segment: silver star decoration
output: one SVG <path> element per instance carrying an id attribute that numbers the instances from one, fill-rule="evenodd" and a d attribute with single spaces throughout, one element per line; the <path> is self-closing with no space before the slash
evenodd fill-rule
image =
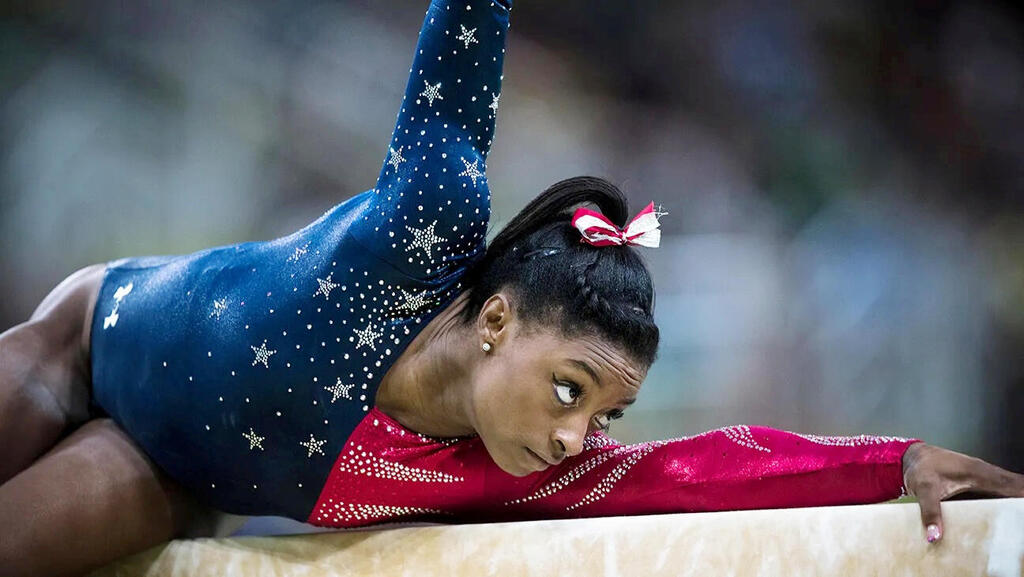
<path id="1" fill-rule="evenodd" d="M 269 368 L 268 361 L 270 356 L 278 352 L 275 350 L 268 350 L 266 347 L 266 341 L 265 339 L 259 348 L 252 346 L 250 347 L 254 352 L 256 356 L 251 366 L 256 366 L 257 363 L 262 363 L 265 368 Z"/>
<path id="2" fill-rule="evenodd" d="M 436 85 L 432 86 L 426 81 L 424 81 L 426 89 L 418 95 L 427 98 L 428 102 L 431 107 L 435 99 L 440 100 L 444 100 L 440 93 L 441 82 L 438 82 Z"/>
<path id="3" fill-rule="evenodd" d="M 383 336 L 383 331 L 379 332 L 376 331 L 372 323 L 368 323 L 367 328 L 363 330 L 353 329 L 358 336 L 358 341 L 355 347 L 357 349 L 364 345 L 368 345 L 371 349 L 375 351 L 375 341 Z"/>
<path id="4" fill-rule="evenodd" d="M 477 178 L 483 178 L 485 174 L 479 171 L 478 164 L 479 160 L 477 159 L 470 163 L 462 157 L 462 161 L 466 169 L 458 175 L 461 176 L 467 176 L 471 178 L 474 188 L 476 185 Z"/>
<path id="5" fill-rule="evenodd" d="M 346 399 L 353 400 L 348 391 L 355 385 L 353 384 L 343 384 L 341 378 L 339 377 L 336 384 L 330 387 L 324 387 L 325 390 L 332 393 L 332 398 L 330 402 L 333 403 L 343 396 Z"/>
<path id="6" fill-rule="evenodd" d="M 478 43 L 478 39 L 475 39 L 474 34 L 477 28 L 475 28 L 468 30 L 464 26 L 460 24 L 461 34 L 455 38 L 459 40 L 464 42 L 464 48 L 467 49 L 471 43 Z"/>
<path id="7" fill-rule="evenodd" d="M 325 300 L 329 300 L 329 296 L 331 291 L 341 285 L 332 281 L 333 272 L 324 279 L 317 278 L 317 280 L 319 287 L 312 297 L 315 297 L 321 294 L 325 296 Z"/>
<path id="8" fill-rule="evenodd" d="M 215 317 L 219 320 L 221 316 L 227 309 L 227 298 L 222 298 L 213 301 L 213 309 L 208 317 Z"/>
<path id="9" fill-rule="evenodd" d="M 293 253 L 287 260 L 287 262 L 296 262 L 303 256 L 308 253 L 308 248 L 309 244 L 308 242 L 301 247 L 296 247 Z"/>
<path id="10" fill-rule="evenodd" d="M 660 218 L 670 213 L 667 213 L 669 212 L 664 210 L 662 205 L 658 204 L 654 211 L 656 218 L 656 219 L 660 221 Z"/>
<path id="11" fill-rule="evenodd" d="M 306 442 L 300 442 L 299 444 L 308 450 L 307 458 L 311 458 L 314 453 L 325 455 L 321 448 L 325 444 L 327 443 L 327 440 L 316 440 L 312 433 L 310 436 L 310 440 Z"/>
<path id="12" fill-rule="evenodd" d="M 487 107 L 493 110 L 492 114 L 496 115 L 498 110 L 500 94 L 496 94 L 492 93 L 492 103 Z"/>
<path id="13" fill-rule="evenodd" d="M 394 148 L 389 147 L 390 156 L 387 162 L 389 164 L 393 167 L 396 171 L 400 164 L 406 160 L 401 154 L 402 148 L 404 148 L 404 145 L 395 150 Z"/>
<path id="14" fill-rule="evenodd" d="M 265 438 L 256 434 L 250 426 L 250 431 L 247 433 L 243 433 L 242 436 L 248 440 L 250 444 L 250 451 L 258 447 L 260 450 L 264 450 L 262 443 Z"/>
<path id="15" fill-rule="evenodd" d="M 432 224 L 423 229 L 419 229 L 406 225 L 407 230 L 413 235 L 413 241 L 409 243 L 406 248 L 406 252 L 419 248 L 423 249 L 429 259 L 432 258 L 431 253 L 432 245 L 445 242 L 445 239 L 436 235 L 434 231 L 437 221 L 435 220 Z"/>
<path id="16" fill-rule="evenodd" d="M 425 291 L 418 294 L 408 292 L 403 289 L 400 289 L 405 299 L 403 303 L 398 305 L 396 308 L 402 310 L 416 311 L 427 305 L 429 297 L 427 292 Z"/>

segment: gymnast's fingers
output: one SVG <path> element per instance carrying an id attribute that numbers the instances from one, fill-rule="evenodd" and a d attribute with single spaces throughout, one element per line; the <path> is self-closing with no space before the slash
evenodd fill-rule
<path id="1" fill-rule="evenodd" d="M 970 478 L 974 475 L 966 470 L 966 457 L 948 450 L 922 443 L 918 443 L 911 446 L 904 455 L 904 476 L 907 490 L 918 499 L 921 517 L 925 530 L 925 536 L 929 543 L 939 541 L 944 533 L 940 501 L 970 488 Z"/>
<path id="2" fill-rule="evenodd" d="M 1004 497 L 1024 496 L 1024 476 L 1008 471 L 977 458 L 921 443 L 910 447 L 905 456 L 905 480 L 908 490 L 918 498 L 927 541 L 934 542 L 941 539 L 944 533 L 940 502 L 958 494 L 969 491 Z"/>
<path id="3" fill-rule="evenodd" d="M 1001 468 L 981 460 L 972 458 L 973 464 L 972 489 L 989 495 L 1007 497 L 1024 497 L 1024 476 Z"/>
<path id="4" fill-rule="evenodd" d="M 928 542 L 932 543 L 941 539 L 943 534 L 943 526 L 941 512 L 941 500 L 942 496 L 938 486 L 930 483 L 925 483 L 919 490 L 917 494 L 922 522 L 925 528 L 925 536 Z"/>

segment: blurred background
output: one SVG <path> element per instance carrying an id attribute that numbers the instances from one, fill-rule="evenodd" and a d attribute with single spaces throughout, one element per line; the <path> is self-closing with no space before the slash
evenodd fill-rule
<path id="1" fill-rule="evenodd" d="M 520 1 L 514 10 L 497 135 L 488 164 L 495 231 L 547 185 L 569 176 L 594 173 L 621 185 L 637 210 L 652 199 L 667 210 L 662 248 L 643 251 L 655 277 L 662 349 L 638 403 L 611 430 L 623 442 L 680 436 L 741 422 L 819 434 L 891 434 L 917 437 L 1024 472 L 1024 85 L 1024 17 L 1009 5 L 957 1 L 869 2 L 693 2 L 582 0 Z M 298 229 L 338 202 L 372 187 L 385 156 L 426 1 L 273 1 L 39 0 L 0 8 L 0 330 L 25 320 L 50 289 L 78 267 L 129 255 L 185 253 L 220 244 L 273 238 Z"/>

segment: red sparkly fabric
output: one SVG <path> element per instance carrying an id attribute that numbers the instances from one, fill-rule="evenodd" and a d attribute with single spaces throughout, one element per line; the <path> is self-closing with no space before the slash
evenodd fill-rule
<path id="1" fill-rule="evenodd" d="M 798 434 L 757 426 L 730 426 L 691 437 L 624 445 L 599 432 L 588 436 L 583 452 L 541 472 L 518 478 L 505 473 L 492 461 L 479 438 L 431 439 L 409 430 L 374 407 L 353 432 L 334 465 L 308 522 L 319 526 L 348 527 L 396 521 L 483 522 L 515 520 L 853 504 L 883 501 L 903 495 L 902 454 L 915 439 L 870 436 L 834 437 Z"/>

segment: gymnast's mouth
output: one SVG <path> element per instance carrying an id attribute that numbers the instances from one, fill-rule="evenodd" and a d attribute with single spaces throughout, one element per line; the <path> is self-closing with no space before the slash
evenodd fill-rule
<path id="1" fill-rule="evenodd" d="M 539 454 L 535 452 L 528 447 L 524 447 L 528 454 L 535 460 L 539 462 L 542 467 L 546 469 L 546 468 L 555 464 L 544 458 Z"/>

